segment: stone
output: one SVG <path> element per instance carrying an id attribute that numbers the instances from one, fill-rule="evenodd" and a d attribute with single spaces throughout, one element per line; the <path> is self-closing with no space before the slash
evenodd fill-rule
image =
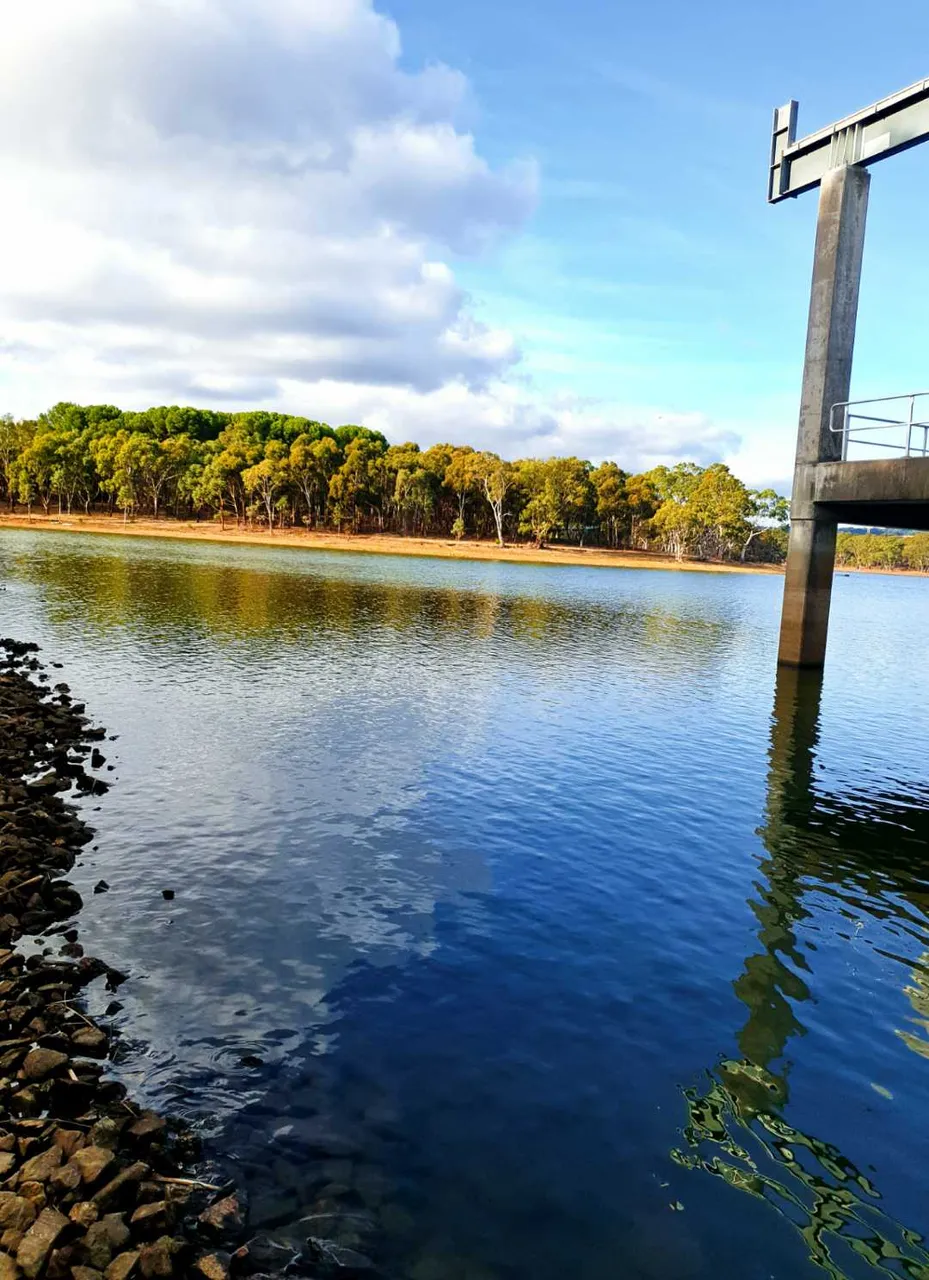
<path id="1" fill-rule="evenodd" d="M 43 1207 L 46 1201 L 46 1197 L 45 1184 L 38 1182 L 33 1181 L 29 1182 L 20 1182 L 19 1191 L 22 1196 L 34 1202 L 37 1206 L 37 1211 Z"/>
<path id="2" fill-rule="evenodd" d="M 62 1128 L 55 1130 L 54 1141 L 61 1149 L 66 1159 L 70 1159 L 76 1149 L 84 1144 L 84 1134 L 78 1130 Z"/>
<path id="3" fill-rule="evenodd" d="M 104 1216 L 97 1225 L 104 1228 L 113 1250 L 117 1252 L 130 1240 L 130 1232 L 122 1216 L 117 1213 L 111 1213 Z"/>
<path id="4" fill-rule="evenodd" d="M 102 1273 L 96 1269 L 84 1266 L 74 1266 L 70 1272 L 74 1280 L 102 1280 Z"/>
<path id="5" fill-rule="evenodd" d="M 140 1253 L 136 1250 L 130 1250 L 119 1254 L 111 1263 L 104 1273 L 105 1280 L 127 1280 L 134 1272 L 139 1261 Z"/>
<path id="6" fill-rule="evenodd" d="M 75 1261 L 74 1255 L 76 1250 L 70 1244 L 60 1248 L 56 1248 L 50 1255 L 45 1270 L 45 1277 L 49 1280 L 70 1280 L 72 1265 Z"/>
<path id="7" fill-rule="evenodd" d="M 0 1280 L 19 1280 L 21 1273 L 19 1266 L 9 1254 L 0 1254 Z"/>
<path id="8" fill-rule="evenodd" d="M 90 1201 L 82 1201 L 72 1206 L 69 1215 L 71 1221 L 83 1227 L 88 1227 L 92 1225 L 98 1220 L 99 1212 L 97 1206 Z"/>
<path id="9" fill-rule="evenodd" d="M 142 1162 L 137 1162 L 124 1169 L 108 1183 L 95 1193 L 92 1199 L 97 1205 L 105 1205 L 125 1194 L 149 1173 L 149 1166 Z"/>
<path id="10" fill-rule="evenodd" d="M 27 1055 L 22 1068 L 25 1079 L 32 1081 L 40 1081 L 62 1070 L 68 1062 L 68 1055 L 52 1049 L 44 1048 L 38 1048 L 31 1051 Z"/>
<path id="11" fill-rule="evenodd" d="M 244 1226 L 244 1217 L 238 1199 L 234 1194 L 220 1200 L 210 1206 L 200 1214 L 199 1221 L 208 1232 L 218 1236 L 234 1234 Z"/>
<path id="12" fill-rule="evenodd" d="M 81 1182 L 81 1176 L 77 1167 L 70 1163 L 58 1169 L 54 1172 L 49 1180 L 52 1186 L 63 1191 L 72 1191 L 77 1189 Z"/>
<path id="13" fill-rule="evenodd" d="M 64 1215 L 52 1208 L 44 1208 L 26 1233 L 17 1251 L 16 1261 L 28 1279 L 33 1280 L 38 1274 L 61 1233 L 69 1224 L 69 1220 Z"/>
<path id="14" fill-rule="evenodd" d="M 10 1133 L 0 1134 L 0 1152 L 10 1152 L 14 1150 L 16 1146 L 16 1138 L 14 1134 Z"/>
<path id="15" fill-rule="evenodd" d="M 129 1135 L 138 1141 L 147 1141 L 164 1132 L 166 1125 L 164 1118 L 151 1111 L 145 1111 L 128 1129 Z"/>
<path id="16" fill-rule="evenodd" d="M 103 1272 L 109 1265 L 113 1256 L 113 1249 L 106 1226 L 103 1222 L 99 1221 L 89 1227 L 81 1244 L 81 1252 L 89 1266 Z"/>
<path id="17" fill-rule="evenodd" d="M 0 1178 L 8 1175 L 15 1166 L 16 1162 L 16 1155 L 12 1152 L 0 1152 Z"/>
<path id="18" fill-rule="evenodd" d="M 76 1166 L 83 1181 L 87 1184 L 94 1184 L 112 1163 L 115 1157 L 113 1151 L 99 1146 L 85 1146 L 75 1151 L 71 1159 L 71 1163 Z"/>
<path id="19" fill-rule="evenodd" d="M 107 1055 L 108 1047 L 108 1038 L 105 1032 L 99 1028 L 86 1026 L 72 1033 L 71 1042 L 78 1051 L 86 1056 L 103 1058 Z"/>
<path id="20" fill-rule="evenodd" d="M 109 888 L 109 884 L 104 880 L 100 879 L 95 885 L 93 890 L 94 894 L 99 894 L 107 892 Z"/>
<path id="21" fill-rule="evenodd" d="M 131 1216 L 131 1224 L 138 1227 L 143 1231 L 161 1230 L 167 1225 L 168 1215 L 168 1204 L 163 1200 L 143 1204 L 138 1207 Z"/>
<path id="22" fill-rule="evenodd" d="M 140 1251 L 139 1264 L 142 1275 L 148 1280 L 154 1277 L 168 1277 L 172 1275 L 174 1268 L 173 1259 L 182 1247 L 182 1242 L 167 1236 L 162 1236 L 152 1244 L 144 1246 Z"/>
<path id="23" fill-rule="evenodd" d="M 212 1252 L 197 1259 L 194 1269 L 198 1271 L 208 1280 L 228 1280 L 230 1272 L 230 1262 L 228 1256 L 216 1252 Z"/>
<path id="24" fill-rule="evenodd" d="M 48 1180 L 61 1164 L 63 1158 L 63 1154 L 60 1148 L 54 1145 L 25 1162 L 20 1171 L 20 1183 L 32 1181 L 43 1182 Z"/>
<path id="25" fill-rule="evenodd" d="M 3 1232 L 0 1236 L 0 1249 L 14 1256 L 17 1251 L 25 1233 L 11 1228 Z"/>
<path id="26" fill-rule="evenodd" d="M 0 1193 L 0 1228 L 5 1230 L 10 1228 L 23 1232 L 27 1230 L 35 1220 L 38 1211 L 33 1201 L 9 1191 Z"/>
<path id="27" fill-rule="evenodd" d="M 122 1127 L 121 1123 L 109 1117 L 104 1117 L 95 1124 L 90 1134 L 90 1144 L 110 1150 L 115 1150 L 118 1145 Z"/>

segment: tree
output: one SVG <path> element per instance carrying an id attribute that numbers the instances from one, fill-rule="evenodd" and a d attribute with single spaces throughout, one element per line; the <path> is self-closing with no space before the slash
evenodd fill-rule
<path id="1" fill-rule="evenodd" d="M 496 528 L 498 544 L 502 547 L 504 543 L 503 528 L 503 515 L 506 498 L 515 484 L 515 471 L 511 464 L 500 459 L 496 454 L 486 452 L 475 455 L 475 473 L 492 513 Z"/>
<path id="2" fill-rule="evenodd" d="M 922 571 L 929 571 L 929 533 L 921 532 L 912 535 L 904 540 L 903 557 L 905 564 L 911 569 Z"/>
<path id="3" fill-rule="evenodd" d="M 256 494 L 264 506 L 268 523 L 269 532 L 273 532 L 275 506 L 283 490 L 289 481 L 288 455 L 289 451 L 283 442 L 271 439 L 265 446 L 263 459 L 242 472 L 242 481 L 247 493 Z"/>
<path id="4" fill-rule="evenodd" d="M 591 472 L 590 477 L 596 496 L 596 515 L 602 530 L 606 531 L 608 545 L 615 548 L 631 533 L 632 512 L 626 489 L 627 476 L 614 461 L 606 461 Z"/>
<path id="5" fill-rule="evenodd" d="M 351 436 L 347 445 L 343 462 L 330 481 L 329 494 L 338 522 L 349 519 L 356 531 L 364 514 L 377 511 L 386 447 L 382 437 L 373 433 L 361 433 L 362 429 L 353 429 L 359 433 Z M 338 440 L 342 431 L 348 429 L 340 428 L 335 432 Z"/>
<path id="6" fill-rule="evenodd" d="M 750 545 L 767 530 L 774 528 L 786 530 L 789 522 L 790 504 L 788 499 L 777 494 L 775 490 L 769 488 L 764 490 L 749 490 L 748 532 L 742 544 L 741 559 L 745 561 Z"/>

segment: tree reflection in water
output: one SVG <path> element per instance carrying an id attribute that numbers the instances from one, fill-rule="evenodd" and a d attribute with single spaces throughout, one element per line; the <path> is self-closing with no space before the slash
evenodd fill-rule
<path id="1" fill-rule="evenodd" d="M 710 1074 L 709 1087 L 684 1089 L 688 1113 L 681 1147 L 670 1155 L 682 1167 L 703 1170 L 772 1205 L 798 1229 L 813 1261 L 835 1280 L 845 1280 L 848 1274 L 836 1255 L 844 1245 L 879 1274 L 929 1280 L 929 1256 L 922 1237 L 883 1212 L 879 1188 L 833 1145 L 792 1126 L 780 1114 L 789 1098 L 789 1063 L 783 1058 L 789 1040 L 806 1032 L 795 1007 L 810 997 L 807 959 L 797 943 L 796 926 L 812 914 L 802 901 L 811 886 L 873 900 L 887 895 L 889 881 L 912 923 L 925 924 L 926 883 L 921 872 L 929 839 L 929 806 L 924 795 L 843 796 L 816 790 L 813 773 L 818 738 L 822 675 L 784 669 L 778 673 L 771 733 L 766 820 L 760 832 L 768 856 L 760 865 L 766 880 L 758 885 L 759 901 L 750 903 L 758 921 L 759 952 L 749 957 L 734 989 L 750 1013 L 737 1038 L 741 1057 L 720 1062 Z M 929 1031 L 929 976 L 917 970 L 906 990 L 922 1031 Z M 929 1057 L 929 1040 L 910 1031 L 897 1033 L 914 1052 Z"/>

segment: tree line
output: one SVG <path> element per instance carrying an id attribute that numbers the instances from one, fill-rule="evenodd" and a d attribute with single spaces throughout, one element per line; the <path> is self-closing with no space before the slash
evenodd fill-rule
<path id="1" fill-rule="evenodd" d="M 11 508 L 121 512 L 126 520 L 141 515 L 264 524 L 270 532 L 285 527 L 479 538 L 518 539 L 658 551 L 678 557 L 780 561 L 786 550 L 788 502 L 772 490 L 750 490 L 722 462 L 705 467 L 687 462 L 631 474 L 611 460 L 597 466 L 577 457 L 528 458 L 514 461 L 463 445 L 390 444 L 382 433 L 357 425 L 330 426 L 312 419 L 265 411 L 231 413 L 175 406 L 125 412 L 114 406 L 60 403 L 33 421 L 0 416 L 0 493 Z"/>
<path id="2" fill-rule="evenodd" d="M 908 569 L 929 572 L 929 533 L 923 532 L 909 535 L 841 532 L 837 536 L 836 561 L 838 566 L 871 569 Z"/>

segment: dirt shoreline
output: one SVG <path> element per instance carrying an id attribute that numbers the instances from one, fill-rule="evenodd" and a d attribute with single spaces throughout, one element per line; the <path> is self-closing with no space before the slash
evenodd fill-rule
<path id="1" fill-rule="evenodd" d="M 493 543 L 383 534 L 342 534 L 318 531 L 288 530 L 271 533 L 261 529 L 220 528 L 212 523 L 168 519 L 156 521 L 147 517 L 125 523 L 121 517 L 70 515 L 26 515 L 0 513 L 0 528 L 18 528 L 52 532 L 68 532 L 147 537 L 345 552 L 446 558 L 488 562 L 497 561 L 532 564 L 580 565 L 586 567 L 654 569 L 700 572 L 782 574 L 783 566 L 678 560 L 650 552 L 611 551 L 600 548 L 549 547 L 541 549 L 522 545 L 508 545 L 502 548 Z"/>

